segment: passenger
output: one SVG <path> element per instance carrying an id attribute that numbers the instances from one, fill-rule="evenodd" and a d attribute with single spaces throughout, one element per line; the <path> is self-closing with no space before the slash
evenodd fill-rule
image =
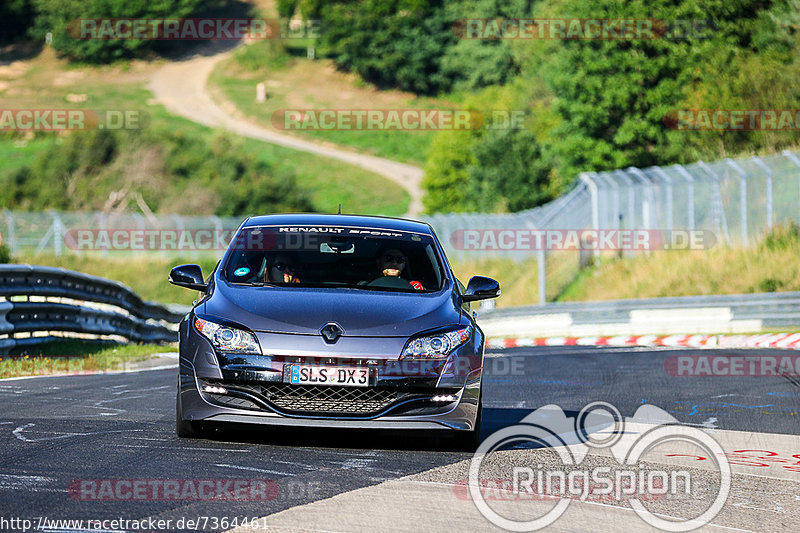
<path id="1" fill-rule="evenodd" d="M 297 275 L 293 260 L 288 254 L 278 254 L 271 259 L 267 269 L 268 277 L 267 281 L 274 283 L 301 283 Z"/>

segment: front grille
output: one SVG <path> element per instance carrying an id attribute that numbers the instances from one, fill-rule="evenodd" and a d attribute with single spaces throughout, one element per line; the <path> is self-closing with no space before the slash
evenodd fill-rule
<path id="1" fill-rule="evenodd" d="M 271 383 L 212 381 L 201 380 L 201 385 L 210 384 L 224 386 L 228 391 L 227 395 L 205 393 L 207 397 L 219 405 L 245 409 L 263 410 L 268 406 L 286 414 L 330 416 L 358 416 L 363 417 L 374 416 L 385 411 L 392 406 L 410 400 L 430 400 L 431 393 L 401 391 L 393 388 L 298 385 L 276 382 Z"/>
<path id="2" fill-rule="evenodd" d="M 375 414 L 385 409 L 400 399 L 400 395 L 397 391 L 370 387 L 310 386 L 277 383 L 273 384 L 260 385 L 261 394 L 267 401 L 283 411 L 302 413 L 329 414 L 345 414 L 366 415 Z"/>

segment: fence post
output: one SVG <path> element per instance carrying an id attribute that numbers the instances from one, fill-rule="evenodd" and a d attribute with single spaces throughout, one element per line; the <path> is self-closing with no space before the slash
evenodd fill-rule
<path id="1" fill-rule="evenodd" d="M 687 180 L 688 194 L 687 202 L 689 230 L 695 230 L 694 197 L 694 178 L 680 163 L 672 166 Z"/>
<path id="2" fill-rule="evenodd" d="M 773 189 L 772 170 L 757 156 L 753 156 L 751 159 L 754 163 L 764 170 L 766 178 L 766 216 L 768 229 L 771 231 L 773 227 Z"/>
<path id="3" fill-rule="evenodd" d="M 647 188 L 647 201 L 643 202 L 643 223 L 646 229 L 652 229 L 652 211 L 654 210 L 655 196 L 653 189 L 654 185 L 652 180 L 648 179 L 640 169 L 636 167 L 629 167 L 626 171 L 637 177 Z"/>
<path id="4" fill-rule="evenodd" d="M 731 243 L 726 218 L 722 204 L 719 180 L 719 176 L 704 162 L 701 160 L 696 164 L 705 171 L 712 179 L 713 186 L 712 191 L 712 211 L 715 225 L 723 234 L 726 243 L 729 247 Z"/>
<path id="5" fill-rule="evenodd" d="M 672 180 L 661 167 L 651 167 L 654 172 L 664 179 L 667 185 L 667 215 L 666 219 L 667 231 L 672 232 L 673 226 L 673 199 Z"/>
<path id="6" fill-rule="evenodd" d="M 12 255 L 16 253 L 17 251 L 15 232 L 15 216 L 10 210 L 6 209 L 4 211 L 7 223 L 7 233 L 6 240 L 9 250 Z"/>
<path id="7" fill-rule="evenodd" d="M 53 236 L 54 252 L 55 256 L 59 257 L 61 255 L 64 235 L 63 226 L 58 212 L 51 210 L 51 215 L 53 219 Z"/>
<path id="8" fill-rule="evenodd" d="M 215 230 L 214 237 L 213 241 L 214 245 L 211 249 L 215 249 L 217 243 L 223 233 L 223 229 L 221 219 L 217 216 L 213 215 L 210 217 L 213 223 Z M 222 249 L 218 252 L 222 254 Z"/>
<path id="9" fill-rule="evenodd" d="M 47 245 L 49 239 L 53 236 L 54 230 L 54 225 L 52 221 L 47 230 L 39 242 L 35 252 L 37 255 L 42 253 Z"/>
<path id="10" fill-rule="evenodd" d="M 635 221 L 635 193 L 633 180 L 624 172 L 620 170 L 614 171 L 614 175 L 622 178 L 628 186 L 628 214 L 629 218 L 628 229 L 634 229 Z"/>
<path id="11" fill-rule="evenodd" d="M 781 153 L 788 159 L 796 166 L 800 169 L 800 160 L 796 156 L 796 155 L 787 149 Z M 800 179 L 798 181 L 799 191 L 799 195 L 800 195 Z M 800 196 L 799 196 L 798 204 L 800 208 Z M 800 222 L 800 213 L 798 216 L 798 222 Z M 800 178 L 799 174 L 798 178 Z"/>
<path id="12" fill-rule="evenodd" d="M 619 228 L 619 210 L 620 206 L 619 195 L 619 185 L 606 171 L 601 173 L 593 173 L 595 177 L 601 179 L 604 183 L 610 184 L 613 192 L 612 215 L 612 219 L 611 223 L 617 231 Z"/>
<path id="13" fill-rule="evenodd" d="M 541 249 L 537 251 L 538 281 L 539 304 L 543 306 L 546 302 L 546 252 L 543 246 Z"/>
<path id="14" fill-rule="evenodd" d="M 596 184 L 593 180 L 590 173 L 583 172 L 579 176 L 580 180 L 587 184 L 592 198 L 592 220 L 593 228 L 598 235 L 599 233 L 599 206 L 598 189 Z M 600 253 L 599 246 L 596 246 L 593 251 L 595 257 L 599 258 Z"/>
<path id="15" fill-rule="evenodd" d="M 730 158 L 726 158 L 725 162 L 739 174 L 740 184 L 740 207 L 741 229 L 743 244 L 748 245 L 747 212 L 747 174 L 735 161 Z"/>
<path id="16" fill-rule="evenodd" d="M 100 230 L 103 231 L 107 231 L 108 227 L 108 222 L 107 217 L 105 212 L 98 213 Z M 101 252 L 103 257 L 107 257 L 109 254 L 109 247 L 104 247 Z"/>

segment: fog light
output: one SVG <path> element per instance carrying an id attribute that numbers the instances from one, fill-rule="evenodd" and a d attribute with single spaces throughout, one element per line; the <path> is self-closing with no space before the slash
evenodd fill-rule
<path id="1" fill-rule="evenodd" d="M 432 398 L 432 401 L 437 402 L 450 402 L 455 401 L 455 397 L 452 395 L 437 395 Z"/>
<path id="2" fill-rule="evenodd" d="M 216 386 L 208 385 L 203 386 L 203 391 L 207 393 L 216 394 L 223 394 L 223 395 L 227 393 L 227 390 L 225 388 Z"/>

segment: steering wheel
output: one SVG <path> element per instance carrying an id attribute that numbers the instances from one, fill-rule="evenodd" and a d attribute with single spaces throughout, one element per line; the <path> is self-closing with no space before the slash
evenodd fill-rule
<path id="1" fill-rule="evenodd" d="M 366 286 L 379 287 L 408 289 L 413 287 L 410 281 L 400 277 L 390 276 L 382 276 L 367 283 Z"/>

